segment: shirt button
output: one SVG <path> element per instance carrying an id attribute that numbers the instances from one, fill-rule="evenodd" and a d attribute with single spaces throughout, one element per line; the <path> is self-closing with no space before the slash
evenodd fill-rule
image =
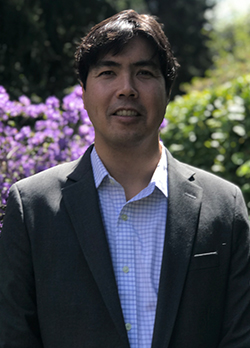
<path id="1" fill-rule="evenodd" d="M 128 266 L 124 266 L 122 269 L 124 273 L 128 273 L 129 271 L 129 267 Z"/>
<path id="2" fill-rule="evenodd" d="M 132 327 L 130 323 L 126 323 L 125 326 L 127 331 L 130 331 Z"/>
<path id="3" fill-rule="evenodd" d="M 115 183 L 113 179 L 109 179 L 111 180 L 109 181 L 111 185 L 115 185 L 113 184 Z"/>
<path id="4" fill-rule="evenodd" d="M 126 214 L 122 214 L 121 217 L 123 221 L 127 221 L 128 220 L 128 216 Z"/>

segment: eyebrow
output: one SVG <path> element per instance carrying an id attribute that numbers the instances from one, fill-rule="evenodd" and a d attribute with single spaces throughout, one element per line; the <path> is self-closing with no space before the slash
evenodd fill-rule
<path id="1" fill-rule="evenodd" d="M 110 60 L 100 60 L 95 64 L 94 69 L 105 67 L 107 66 L 108 67 L 117 67 L 115 66 L 119 67 L 121 64 L 118 63 L 114 61 Z"/>
<path id="2" fill-rule="evenodd" d="M 148 60 L 142 60 L 135 63 L 134 65 L 140 67 L 151 67 L 155 69 L 160 69 L 159 63 L 158 65 L 154 60 L 150 59 Z"/>
<path id="3" fill-rule="evenodd" d="M 160 69 L 160 66 L 154 60 L 150 59 L 148 60 L 141 60 L 134 63 L 132 65 L 136 67 L 150 67 L 154 69 Z M 112 60 L 99 60 L 96 65 L 92 68 L 97 69 L 104 67 L 120 67 L 121 65 L 121 64 Z"/>

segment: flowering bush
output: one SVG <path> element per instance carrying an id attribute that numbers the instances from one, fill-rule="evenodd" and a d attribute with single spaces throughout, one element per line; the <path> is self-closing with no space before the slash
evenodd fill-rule
<path id="1" fill-rule="evenodd" d="M 61 106 L 59 100 L 55 97 L 49 97 L 44 103 L 36 104 L 32 104 L 29 98 L 25 96 L 21 96 L 18 101 L 11 101 L 5 89 L 0 85 L 0 197 L 0 230 L 9 189 L 13 183 L 23 178 L 53 166 L 62 162 L 73 160 L 78 158 L 94 140 L 94 129 L 83 106 L 81 87 L 77 86 L 70 94 L 65 96 Z"/>

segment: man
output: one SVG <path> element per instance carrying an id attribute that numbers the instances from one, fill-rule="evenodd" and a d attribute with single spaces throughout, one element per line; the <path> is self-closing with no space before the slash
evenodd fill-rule
<path id="1" fill-rule="evenodd" d="M 159 141 L 159 127 L 162 121 L 178 66 L 160 26 L 152 17 L 129 10 L 120 13 L 95 26 L 82 41 L 76 53 L 77 70 L 83 89 L 84 104 L 95 129 L 95 142 L 79 160 L 58 166 L 19 182 L 12 187 L 0 242 L 0 348 L 67 348 L 71 347 L 136 348 L 250 348 L 250 229 L 245 205 L 239 189 L 234 185 L 203 171 L 176 161 Z"/>

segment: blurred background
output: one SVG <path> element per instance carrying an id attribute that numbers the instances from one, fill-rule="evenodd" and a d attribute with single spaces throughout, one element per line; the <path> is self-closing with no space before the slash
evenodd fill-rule
<path id="1" fill-rule="evenodd" d="M 9 188 L 13 182 L 59 163 L 79 157 L 94 140 L 94 132 L 83 106 L 80 87 L 75 87 L 78 83 L 74 70 L 74 55 L 78 40 L 84 36 L 90 27 L 121 10 L 132 8 L 141 13 L 148 13 L 157 16 L 164 25 L 166 33 L 181 67 L 166 114 L 165 125 L 161 131 L 161 139 L 175 157 L 181 161 L 214 173 L 238 185 L 244 194 L 250 217 L 250 39 L 250 0 L 93 0 L 89 1 L 69 0 L 0 0 L 0 230 Z"/>
<path id="2" fill-rule="evenodd" d="M 13 99 L 24 94 L 36 101 L 37 96 L 43 99 L 51 95 L 55 95 L 60 99 L 68 88 L 77 84 L 73 66 L 75 48 L 80 37 L 84 36 L 87 30 L 96 23 L 109 16 L 123 9 L 133 8 L 140 13 L 149 13 L 157 16 L 164 25 L 166 33 L 181 66 L 178 79 L 172 96 L 186 92 L 185 83 L 189 83 L 194 77 L 207 77 L 215 74 L 218 83 L 225 79 L 224 70 L 226 61 L 227 70 L 233 70 L 226 78 L 232 78 L 241 72 L 249 70 L 250 61 L 249 44 L 250 21 L 246 21 L 250 10 L 249 0 L 132 0 L 93 0 L 89 1 L 69 0 L 0 0 L 0 84 L 4 86 Z"/>

